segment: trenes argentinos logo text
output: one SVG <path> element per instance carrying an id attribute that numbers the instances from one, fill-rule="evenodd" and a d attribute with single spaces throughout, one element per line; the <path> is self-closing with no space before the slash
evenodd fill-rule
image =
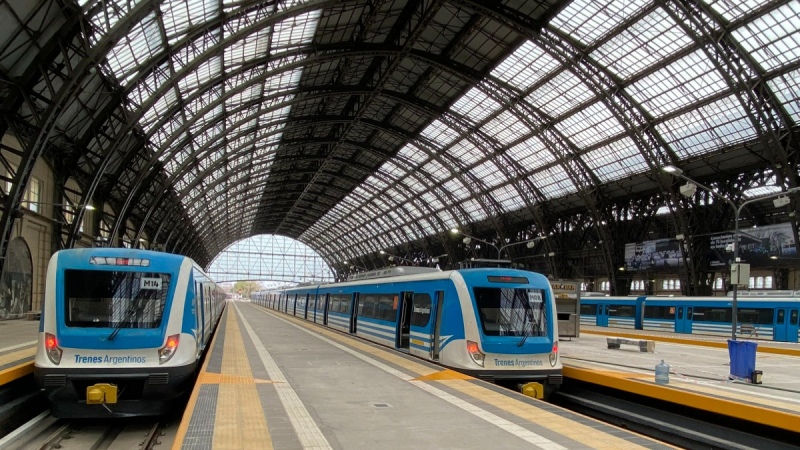
<path id="1" fill-rule="evenodd" d="M 141 356 L 134 356 L 130 355 L 126 356 L 113 356 L 109 355 L 99 356 L 86 356 L 75 354 L 75 364 L 109 364 L 113 365 L 122 364 L 142 364 L 146 363 L 146 358 Z"/>

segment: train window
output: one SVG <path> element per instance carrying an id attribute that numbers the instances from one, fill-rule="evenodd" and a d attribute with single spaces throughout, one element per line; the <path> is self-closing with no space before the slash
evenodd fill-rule
<path id="1" fill-rule="evenodd" d="M 798 325 L 798 310 L 792 310 L 790 314 L 790 324 L 793 325 Z"/>
<path id="2" fill-rule="evenodd" d="M 687 307 L 687 312 L 686 316 L 687 320 L 692 320 L 693 318 L 693 308 L 691 307 Z"/>
<path id="3" fill-rule="evenodd" d="M 473 290 L 483 332 L 487 336 L 547 336 L 547 323 L 545 301 L 546 295 L 543 289 L 504 288 L 489 288 L 477 287 Z"/>
<path id="4" fill-rule="evenodd" d="M 65 270 L 64 279 L 64 295 L 66 310 L 66 325 L 72 327 L 110 327 L 133 328 L 156 328 L 160 326 L 170 284 L 171 276 L 167 274 L 144 272 L 81 270 Z"/>
<path id="5" fill-rule="evenodd" d="M 784 324 L 785 320 L 785 310 L 781 309 L 780 308 L 777 312 L 777 316 L 776 323 L 779 325 Z"/>
<path id="6" fill-rule="evenodd" d="M 635 306 L 631 305 L 610 305 L 608 312 L 608 316 L 619 317 L 635 317 Z"/>
<path id="7" fill-rule="evenodd" d="M 773 324 L 774 309 L 760 308 L 758 309 L 738 309 L 738 323 L 757 324 Z"/>
<path id="8" fill-rule="evenodd" d="M 580 313 L 583 315 L 596 315 L 597 313 L 597 306 L 599 305 L 593 304 L 581 304 L 580 307 Z"/>
<path id="9" fill-rule="evenodd" d="M 644 318 L 649 319 L 666 319 L 673 320 L 675 316 L 674 307 L 666 306 L 645 306 L 644 311 Z"/>
<path id="10" fill-rule="evenodd" d="M 431 309 L 431 297 L 427 294 L 414 294 L 412 301 L 412 312 L 410 325 L 418 327 L 425 327 L 430 323 Z"/>

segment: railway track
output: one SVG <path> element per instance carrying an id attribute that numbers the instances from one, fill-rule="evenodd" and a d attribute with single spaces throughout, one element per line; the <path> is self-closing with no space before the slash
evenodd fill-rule
<path id="1" fill-rule="evenodd" d="M 48 412 L 44 412 L 0 441 L 0 450 L 153 450 L 170 448 L 174 439 L 175 421 L 170 418 L 136 418 L 97 420 L 70 420 L 53 418 Z"/>
<path id="2" fill-rule="evenodd" d="M 693 449 L 762 449 L 781 450 L 798 449 L 800 444 L 800 433 L 794 433 L 758 424 L 758 418 L 754 416 L 753 421 L 737 420 L 688 407 L 684 407 L 600 386 L 573 380 L 565 379 L 565 383 L 560 391 L 555 394 L 551 400 L 555 404 L 576 412 L 604 421 L 677 446 Z"/>

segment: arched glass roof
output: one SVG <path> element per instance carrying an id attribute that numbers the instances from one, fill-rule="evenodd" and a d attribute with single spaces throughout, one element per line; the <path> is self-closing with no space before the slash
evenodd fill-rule
<path id="1" fill-rule="evenodd" d="M 500 231 L 507 223 L 524 222 L 542 230 L 548 222 L 538 207 L 555 214 L 596 208 L 604 202 L 619 202 L 632 195 L 668 191 L 671 184 L 658 174 L 664 164 L 690 165 L 707 175 L 743 172 L 758 164 L 778 186 L 795 186 L 794 142 L 787 137 L 797 125 L 800 93 L 800 2 L 777 0 L 596 0 L 499 2 L 394 0 L 380 3 L 321 1 L 246 2 L 222 0 L 80 0 L 76 6 L 45 0 L 31 2 L 0 0 L 5 33 L 0 38 L 0 71 L 31 94 L 15 103 L 8 87 L 0 92 L 9 104 L 18 105 L 18 119 L 54 135 L 48 146 L 34 138 L 28 151 L 35 155 L 77 142 L 84 146 L 67 162 L 81 172 L 86 196 L 103 195 L 118 214 L 113 232 L 119 235 L 129 219 L 154 240 L 206 262 L 240 239 L 264 233 L 287 236 L 307 244 L 332 263 L 404 245 L 424 243 L 452 227 L 481 223 Z M 25 71 L 36 64 L 64 75 L 54 88 Z M 46 43 L 60 34 L 73 38 L 60 55 Z"/>

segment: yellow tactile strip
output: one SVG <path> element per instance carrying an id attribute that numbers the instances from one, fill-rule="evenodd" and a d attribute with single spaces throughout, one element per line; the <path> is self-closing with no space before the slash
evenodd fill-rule
<path id="1" fill-rule="evenodd" d="M 269 449 L 273 448 L 267 425 L 266 419 L 246 352 L 235 309 L 231 309 L 227 317 L 221 369 L 219 376 L 219 392 L 218 396 L 212 448 L 217 449 L 241 449 L 252 448 Z M 200 380 L 201 384 L 210 380 Z"/>
<path id="2" fill-rule="evenodd" d="M 742 403 L 717 397 L 721 393 L 715 392 L 714 396 L 688 391 L 685 383 L 679 388 L 656 384 L 643 375 L 575 367 L 565 366 L 563 376 L 612 388 L 669 402 L 696 408 L 710 412 L 750 421 L 754 417 L 758 417 L 760 423 L 771 426 L 792 431 L 797 431 L 797 425 L 800 421 L 800 415 L 775 410 L 755 405 Z M 725 396 L 729 397 L 726 390 Z"/>
<path id="3" fill-rule="evenodd" d="M 293 317 L 281 315 L 311 331 L 346 345 L 351 348 L 392 364 L 418 375 L 414 380 L 440 383 L 469 397 L 493 406 L 505 412 L 538 425 L 547 424 L 548 429 L 590 448 L 603 449 L 637 449 L 648 448 L 615 436 L 609 433 L 576 422 L 570 419 L 537 407 L 526 402 L 494 391 L 475 382 L 473 378 L 451 370 L 435 368 L 414 362 L 393 351 L 374 347 L 370 344 L 360 342 L 352 337 Z M 661 442 L 638 436 L 639 439 L 650 441 L 655 445 L 670 447 Z M 590 420 L 605 428 L 612 426 L 590 418 Z"/>
<path id="4" fill-rule="evenodd" d="M 566 417 L 533 406 L 516 398 L 487 389 L 473 382 L 457 380 L 450 380 L 441 382 L 453 389 L 473 398 L 477 399 L 530 422 L 538 424 L 546 424 L 549 431 L 559 434 L 594 449 L 638 449 L 647 448 L 589 426 L 578 423 Z M 610 426 L 599 421 L 588 419 L 604 427 Z M 666 444 L 659 442 L 660 446 Z"/>
<path id="5" fill-rule="evenodd" d="M 229 308 L 225 313 L 226 326 L 223 346 L 222 365 L 221 373 L 208 373 L 207 368 L 212 355 L 207 355 L 179 426 L 172 449 L 179 450 L 183 445 L 202 385 L 218 385 L 214 430 L 212 448 L 217 449 L 247 449 L 252 448 L 273 449 L 263 408 L 255 384 L 270 382 L 265 380 L 258 380 L 253 377 L 244 347 L 235 308 Z M 219 333 L 215 337 L 208 347 L 213 351 Z"/>

